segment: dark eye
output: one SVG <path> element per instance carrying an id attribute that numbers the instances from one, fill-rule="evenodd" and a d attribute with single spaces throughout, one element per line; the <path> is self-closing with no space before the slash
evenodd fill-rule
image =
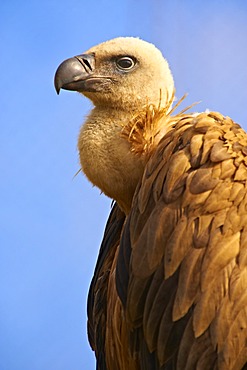
<path id="1" fill-rule="evenodd" d="M 118 68 L 122 70 L 129 70 L 134 67 L 135 63 L 135 62 L 132 57 L 127 56 L 123 56 L 125 57 L 119 57 L 121 58 L 117 59 L 116 63 Z"/>

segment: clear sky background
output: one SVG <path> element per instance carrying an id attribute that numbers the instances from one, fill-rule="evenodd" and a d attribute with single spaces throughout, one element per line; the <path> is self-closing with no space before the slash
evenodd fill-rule
<path id="1" fill-rule="evenodd" d="M 86 330 L 86 304 L 87 294 L 106 220 L 110 210 L 110 200 L 93 188 L 81 174 L 73 178 L 79 167 L 76 145 L 79 128 L 90 108 L 90 102 L 76 93 L 63 91 L 57 97 L 53 85 L 53 76 L 58 65 L 65 59 L 83 52 L 93 45 L 118 36 L 138 36 L 157 45 L 167 58 L 174 75 L 178 98 L 188 91 L 187 105 L 199 100 L 203 102 L 194 109 L 200 112 L 208 108 L 230 116 L 247 129 L 247 2 L 243 0 L 202 1 L 182 0 L 127 0 L 123 1 L 45 0 L 1 0 L 0 5 L 0 244 L 1 249 L 0 264 L 0 370 L 94 370 L 94 355 L 88 344 Z"/>

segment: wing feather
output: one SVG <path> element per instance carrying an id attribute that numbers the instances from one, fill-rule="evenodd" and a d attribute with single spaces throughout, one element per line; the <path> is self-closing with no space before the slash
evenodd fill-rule
<path id="1" fill-rule="evenodd" d="M 179 278 L 175 300 L 173 308 L 173 321 L 177 320 L 184 316 L 195 302 L 197 297 L 200 293 L 200 274 L 203 255 L 204 255 L 203 250 L 199 249 L 191 249 L 185 258 L 180 268 L 179 274 Z"/>
<path id="2" fill-rule="evenodd" d="M 129 216 L 129 227 L 123 231 L 130 234 L 129 284 L 127 293 L 126 306 L 133 337 L 138 336 L 138 342 L 144 341 L 149 351 L 157 357 L 159 365 L 158 369 L 240 369 L 239 364 L 245 364 L 247 357 L 244 353 L 246 342 L 239 328 L 241 323 L 244 334 L 247 323 L 245 315 L 245 299 L 237 304 L 236 297 L 243 294 L 246 278 L 245 268 L 236 273 L 237 264 L 246 267 L 247 262 L 246 193 L 245 153 L 247 145 L 247 137 L 241 128 L 228 118 L 217 113 L 203 114 L 182 118 L 166 135 L 148 163 L 142 181 L 134 199 L 132 210 Z M 241 144 L 234 147 L 234 141 Z M 140 338 L 140 328 L 144 329 Z"/>
<path id="3" fill-rule="evenodd" d="M 166 245 L 164 264 L 165 266 L 165 278 L 170 277 L 176 271 L 179 266 L 181 262 L 186 256 L 190 249 L 193 237 L 193 230 L 194 224 L 193 220 L 189 219 L 184 215 L 182 215 L 169 239 L 167 240 Z"/>

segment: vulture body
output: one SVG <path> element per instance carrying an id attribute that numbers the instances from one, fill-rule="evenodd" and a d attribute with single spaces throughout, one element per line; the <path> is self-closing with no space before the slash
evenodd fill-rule
<path id="1" fill-rule="evenodd" d="M 79 91 L 92 100 L 95 106 L 81 130 L 78 144 L 82 168 L 87 177 L 105 193 L 116 201 L 107 223 L 88 297 L 88 330 L 89 340 L 97 359 L 97 370 L 212 370 L 236 370 L 247 369 L 247 139 L 245 131 L 228 117 L 216 112 L 193 114 L 182 113 L 174 115 L 171 108 L 174 85 L 168 65 L 154 46 L 141 40 L 132 38 L 118 38 L 96 46 L 84 54 L 67 60 L 61 64 L 56 73 L 55 84 L 57 91 L 61 88 Z"/>

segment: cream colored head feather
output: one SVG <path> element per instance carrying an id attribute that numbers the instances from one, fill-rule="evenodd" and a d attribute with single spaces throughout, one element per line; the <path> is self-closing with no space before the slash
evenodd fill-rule
<path id="1" fill-rule="evenodd" d="M 161 110 L 163 114 L 154 114 L 156 125 L 160 131 L 161 127 L 156 117 L 163 116 L 169 112 L 173 98 L 174 90 L 173 78 L 167 62 L 163 57 L 160 51 L 153 45 L 137 38 L 127 37 L 120 37 L 103 43 L 93 47 L 84 53 L 73 58 L 68 59 L 59 66 L 55 78 L 55 85 L 58 92 L 61 88 L 80 92 L 92 101 L 95 107 L 89 115 L 81 130 L 78 145 L 82 170 L 93 184 L 97 186 L 107 195 L 116 200 L 124 211 L 128 214 L 136 186 L 142 175 L 148 157 L 142 154 L 150 151 L 145 149 L 148 135 L 155 136 L 153 133 L 143 132 L 143 151 L 138 138 L 138 150 L 133 150 L 133 142 L 131 142 L 132 127 L 146 130 L 152 128 L 152 115 L 148 114 L 148 124 L 135 126 L 135 116 L 139 120 L 140 116 L 145 118 L 146 112 Z"/>

